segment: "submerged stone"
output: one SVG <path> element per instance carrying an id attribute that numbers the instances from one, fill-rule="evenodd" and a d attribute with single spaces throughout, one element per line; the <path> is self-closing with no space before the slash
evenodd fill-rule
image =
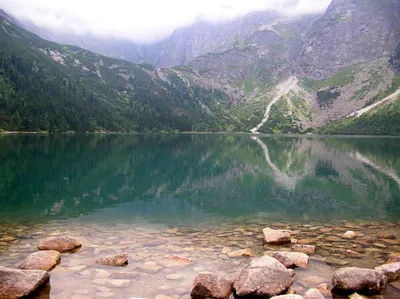
<path id="1" fill-rule="evenodd" d="M 309 245 L 295 244 L 297 245 L 293 245 L 292 248 L 293 251 L 300 252 L 310 255 L 314 254 L 316 251 L 316 246 L 314 245 Z"/>
<path id="2" fill-rule="evenodd" d="M 227 253 L 227 256 L 232 258 L 237 257 L 252 257 L 256 256 L 252 249 L 241 249 L 243 250 L 232 251 Z"/>
<path id="3" fill-rule="evenodd" d="M 340 269 L 334 272 L 332 282 L 334 291 L 345 292 L 359 292 L 367 294 L 378 294 L 382 292 L 386 289 L 387 277 L 380 271 L 369 269 L 351 267 Z"/>
<path id="4" fill-rule="evenodd" d="M 61 259 L 61 254 L 57 251 L 51 250 L 47 250 L 45 251 L 41 251 L 33 253 L 26 258 L 20 265 L 19 267 L 20 269 L 31 270 L 40 270 L 49 271 L 55 267 L 60 261 Z"/>
<path id="5" fill-rule="evenodd" d="M 350 299 L 369 299 L 369 297 L 364 296 L 357 293 L 354 293 L 350 295 L 347 297 Z"/>
<path id="6" fill-rule="evenodd" d="M 291 236 L 289 232 L 285 230 L 277 230 L 269 228 L 264 228 L 263 231 L 264 238 L 264 242 L 267 244 L 277 245 L 281 244 L 290 243 L 291 241 Z"/>
<path id="7" fill-rule="evenodd" d="M 389 256 L 389 258 L 387 262 L 385 263 L 393 263 L 400 262 L 400 253 L 391 253 Z"/>
<path id="8" fill-rule="evenodd" d="M 12 235 L 6 234 L 7 235 L 2 235 L 4 236 L 0 237 L 0 242 L 8 243 L 17 240 L 17 238 L 16 237 Z"/>
<path id="9" fill-rule="evenodd" d="M 98 264 L 109 266 L 124 266 L 128 264 L 128 256 L 126 253 L 123 253 L 119 254 L 111 256 L 102 257 L 95 259 L 95 263 Z"/>
<path id="10" fill-rule="evenodd" d="M 275 296 L 271 297 L 271 299 L 303 299 L 303 297 L 299 295 L 295 294 L 287 294 L 283 295 Z"/>
<path id="11" fill-rule="evenodd" d="M 273 257 L 283 264 L 286 268 L 293 268 L 295 267 L 308 268 L 309 258 L 306 254 L 299 252 L 288 252 L 281 251 L 277 252 L 274 252 Z"/>
<path id="12" fill-rule="evenodd" d="M 61 253 L 71 251 L 82 246 L 82 245 L 79 241 L 72 237 L 66 236 L 57 236 L 55 237 L 51 237 L 41 241 L 37 244 L 38 249 L 43 250 L 53 250 L 57 251 Z"/>
<path id="13" fill-rule="evenodd" d="M 303 299 L 325 299 L 324 295 L 317 289 L 315 288 L 311 288 L 304 294 Z"/>
<path id="14" fill-rule="evenodd" d="M 349 231 L 345 232 L 342 236 L 342 238 L 347 239 L 353 239 L 357 238 L 357 234 L 353 231 Z"/>

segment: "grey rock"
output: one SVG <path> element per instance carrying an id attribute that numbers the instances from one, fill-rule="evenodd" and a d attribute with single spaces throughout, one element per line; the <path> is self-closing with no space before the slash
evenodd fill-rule
<path id="1" fill-rule="evenodd" d="M 298 64 L 301 70 L 299 75 L 314 79 L 324 79 L 329 77 L 344 67 L 371 60 L 394 52 L 400 38 L 400 19 L 396 14 L 400 9 L 400 4 L 398 0 L 384 1 L 342 0 L 333 0 L 324 15 L 316 21 L 305 35 L 304 44 L 303 48 L 299 56 Z"/>
<path id="2" fill-rule="evenodd" d="M 233 283 L 233 291 L 236 296 L 263 296 L 272 297 L 281 294 L 289 288 L 293 284 L 293 279 L 285 266 L 284 266 L 274 258 L 267 256 L 263 256 L 263 257 L 252 260 L 240 273 Z"/>
<path id="3" fill-rule="evenodd" d="M 341 292 L 359 292 L 367 294 L 377 294 L 383 292 L 386 288 L 388 278 L 381 272 L 376 270 L 351 267 L 347 267 L 338 270 L 334 272 L 332 282 L 333 286 L 333 290 Z"/>
<path id="4" fill-rule="evenodd" d="M 82 246 L 82 245 L 79 241 L 72 237 L 66 236 L 59 236 L 55 237 L 51 237 L 40 241 L 37 246 L 39 250 L 53 250 L 57 251 L 61 253 L 71 251 Z"/>
<path id="5" fill-rule="evenodd" d="M 314 288 L 310 289 L 304 294 L 303 299 L 325 299 L 325 298 L 321 292 L 317 289 Z"/>
<path id="6" fill-rule="evenodd" d="M 316 250 L 316 246 L 314 245 L 308 245 L 296 244 L 292 246 L 292 249 L 293 251 L 305 253 L 305 254 L 310 255 L 314 254 Z"/>
<path id="7" fill-rule="evenodd" d="M 209 272 L 202 272 L 197 275 L 193 284 L 191 292 L 191 297 L 197 299 L 204 299 L 208 298 L 221 299 L 226 299 L 231 295 L 232 291 L 232 283 L 231 281 L 213 274 Z"/>
<path id="8" fill-rule="evenodd" d="M 30 295 L 41 287 L 46 285 L 50 281 L 50 276 L 47 271 L 37 270 L 19 270 L 11 269 L 0 266 L 0 298 L 19 298 Z"/>
<path id="9" fill-rule="evenodd" d="M 128 264 L 128 256 L 126 253 L 122 253 L 120 254 L 114 255 L 112 256 L 100 257 L 96 259 L 95 258 L 95 263 L 98 264 L 109 266 L 124 266 Z"/>
<path id="10" fill-rule="evenodd" d="M 381 272 L 388 277 L 388 281 L 391 282 L 393 282 L 399 279 L 400 279 L 400 262 L 396 262 L 396 263 L 385 264 L 374 268 L 376 270 Z"/>
<path id="11" fill-rule="evenodd" d="M 390 61 L 390 63 L 396 72 L 400 72 L 400 44 L 399 42 L 395 51 L 391 56 Z"/>
<path id="12" fill-rule="evenodd" d="M 277 252 L 274 252 L 273 257 L 283 264 L 286 268 L 293 268 L 295 267 L 308 268 L 309 258 L 306 254 L 299 252 L 290 252 L 281 251 Z"/>
<path id="13" fill-rule="evenodd" d="M 289 232 L 284 230 L 277 230 L 269 228 L 265 228 L 264 230 L 263 228 L 264 242 L 267 244 L 277 245 L 281 244 L 290 243 L 291 240 L 291 236 Z"/>
<path id="14" fill-rule="evenodd" d="M 40 270 L 49 271 L 52 269 L 59 263 L 61 259 L 61 254 L 57 251 L 51 250 L 47 250 L 45 251 L 41 251 L 33 253 L 26 258 L 20 265 L 19 267 L 20 269 L 29 270 Z"/>

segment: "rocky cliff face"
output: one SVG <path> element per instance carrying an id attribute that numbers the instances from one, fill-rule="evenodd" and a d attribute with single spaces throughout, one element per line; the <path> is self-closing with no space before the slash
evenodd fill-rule
<path id="1" fill-rule="evenodd" d="M 394 69 L 398 72 L 400 72 L 400 43 L 399 43 L 394 53 L 391 57 L 390 62 Z"/>
<path id="2" fill-rule="evenodd" d="M 311 28 L 306 34 L 304 40 L 304 47 L 298 59 L 298 75 L 314 79 L 324 79 L 332 75 L 344 67 L 363 62 L 369 61 L 385 55 L 390 55 L 394 50 L 400 38 L 400 1 L 396 0 L 370 1 L 368 0 L 333 0 L 324 15 L 315 22 Z"/>
<path id="3" fill-rule="evenodd" d="M 271 11 L 263 11 L 251 13 L 243 17 L 218 23 L 208 22 L 210 21 L 199 20 L 192 25 L 176 29 L 170 37 L 154 44 L 146 45 L 137 44 L 129 40 L 125 40 L 113 38 L 104 38 L 91 35 L 84 35 L 66 34 L 54 32 L 48 29 L 39 27 L 28 21 L 23 21 L 22 24 L 24 28 L 37 34 L 43 38 L 60 43 L 72 44 L 105 55 L 119 58 L 138 63 L 148 62 L 158 67 L 169 67 L 187 64 L 197 57 L 210 53 L 222 52 L 233 48 L 239 45 L 262 26 L 270 23 L 279 18 L 279 14 Z"/>
<path id="4" fill-rule="evenodd" d="M 310 25 L 317 16 L 306 16 L 301 18 L 289 19 L 277 19 L 270 23 L 263 25 L 253 34 L 233 48 L 223 52 L 206 54 L 197 58 L 189 65 L 196 69 L 203 76 L 217 80 L 225 84 L 248 85 L 267 86 L 273 85 L 291 76 L 294 70 L 294 63 L 300 53 L 302 46 L 302 34 Z M 250 86 L 246 88 L 253 90 Z"/>

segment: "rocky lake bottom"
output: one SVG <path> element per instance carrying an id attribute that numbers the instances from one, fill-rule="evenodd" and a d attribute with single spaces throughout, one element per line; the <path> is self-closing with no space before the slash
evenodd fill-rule
<path id="1" fill-rule="evenodd" d="M 82 243 L 82 247 L 72 253 L 62 253 L 61 261 L 50 273 L 50 284 L 37 297 L 54 299 L 121 298 L 172 299 L 189 298 L 196 274 L 206 271 L 231 279 L 259 256 L 264 260 L 275 251 L 299 250 L 299 245 L 316 245 L 316 252 L 310 251 L 308 269 L 296 268 L 292 292 L 303 295 L 311 288 L 326 283 L 330 291 L 334 270 L 350 266 L 374 269 L 400 254 L 400 138 L 331 136 L 253 136 L 245 134 L 193 134 L 85 135 L 69 136 L 0 136 L 0 266 L 15 269 L 29 256 L 38 251 L 37 244 L 44 239 L 57 236 L 72 236 Z M 291 230 L 290 244 L 279 246 L 263 245 L 266 227 L 278 230 Z M 125 267 L 102 266 L 94 262 L 97 258 L 127 253 L 129 262 Z M 399 281 L 389 282 L 385 295 L 371 299 L 400 299 Z M 323 292 L 330 299 L 330 292 Z"/>
<path id="2" fill-rule="evenodd" d="M 381 222 L 373 221 L 328 223 L 316 222 L 301 223 L 227 220 L 187 225 L 172 226 L 145 222 L 125 223 L 115 223 L 111 221 L 100 223 L 81 221 L 75 219 L 42 223 L 4 222 L 0 224 L 0 266 L 15 268 L 30 254 L 37 251 L 37 242 L 50 236 L 67 235 L 75 237 L 84 245 L 75 252 L 62 254 L 61 263 L 50 272 L 51 276 L 50 286 L 43 290 L 36 298 L 71 298 L 75 299 L 98 298 L 189 298 L 193 281 L 199 272 L 208 271 L 230 279 L 234 278 L 252 259 L 278 250 L 283 251 L 291 250 L 293 244 L 316 244 L 316 251 L 310 258 L 308 269 L 295 268 L 295 281 L 292 287 L 301 296 L 310 288 L 325 283 L 331 286 L 332 274 L 338 268 L 348 266 L 371 268 L 383 264 L 393 255 L 400 252 L 400 240 L 394 237 L 400 233 L 400 222 Z M 263 245 L 263 236 L 262 231 L 264 227 L 289 230 L 293 233 L 292 244 L 279 246 Z M 124 267 L 101 266 L 94 263 L 94 259 L 101 256 L 117 254 L 123 252 L 128 253 L 130 263 Z M 399 282 L 389 283 L 386 293 L 380 298 L 391 299 L 400 298 L 400 289 Z M 347 231 L 352 231 L 356 234 L 348 240 L 343 236 Z"/>

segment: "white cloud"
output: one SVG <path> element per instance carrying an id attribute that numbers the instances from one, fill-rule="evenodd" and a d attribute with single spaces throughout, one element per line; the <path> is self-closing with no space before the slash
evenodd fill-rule
<path id="1" fill-rule="evenodd" d="M 199 16 L 210 20 L 217 21 L 231 18 L 257 10 L 274 9 L 287 14 L 293 15 L 314 12 L 321 12 L 325 10 L 331 0 L 201 0 L 197 1 L 189 0 L 53 0 L 0 0 L 0 7 L 17 18 L 31 21 L 40 27 L 44 27 L 61 32 L 92 33 L 98 35 L 107 35 L 128 38 L 138 42 L 150 42 L 165 37 L 178 27 L 190 24 Z"/>

